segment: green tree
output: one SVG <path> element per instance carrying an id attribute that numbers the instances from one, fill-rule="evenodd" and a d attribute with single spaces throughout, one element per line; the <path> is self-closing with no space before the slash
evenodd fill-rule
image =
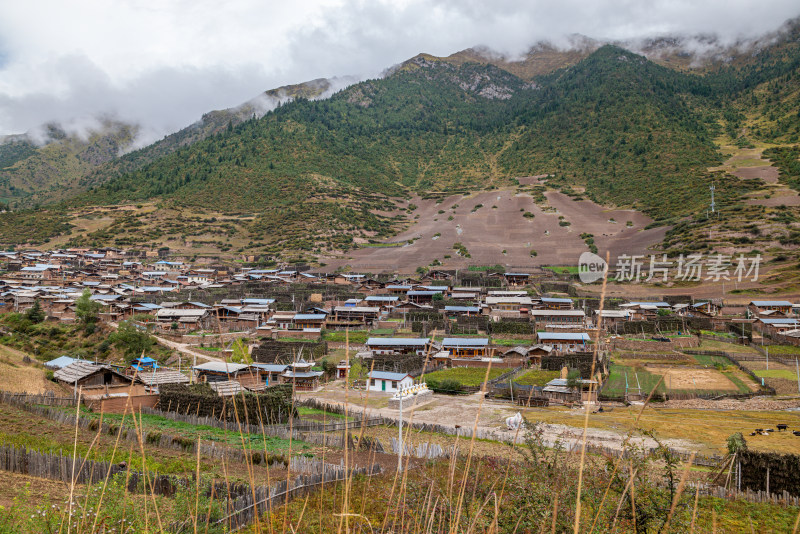
<path id="1" fill-rule="evenodd" d="M 90 325 L 92 325 L 98 321 L 99 315 L 100 305 L 98 302 L 91 300 L 91 293 L 88 289 L 84 289 L 83 294 L 76 300 L 76 317 L 88 330 Z"/>
<path id="2" fill-rule="evenodd" d="M 109 340 L 118 348 L 123 351 L 126 357 L 130 359 L 147 352 L 155 344 L 155 340 L 147 331 L 139 329 L 132 323 L 128 321 L 122 321 L 116 331 L 109 336 Z"/>
<path id="3" fill-rule="evenodd" d="M 232 347 L 232 352 L 231 361 L 235 363 L 249 364 L 254 363 L 250 355 L 246 344 L 243 339 L 238 339 L 233 342 Z"/>
<path id="4" fill-rule="evenodd" d="M 36 299 L 32 307 L 26 312 L 25 316 L 30 322 L 34 324 L 38 324 L 42 322 L 46 319 L 46 315 L 42 308 L 38 299 Z"/>

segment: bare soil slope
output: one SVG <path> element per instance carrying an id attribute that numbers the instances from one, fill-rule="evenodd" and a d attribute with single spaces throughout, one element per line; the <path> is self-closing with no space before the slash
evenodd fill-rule
<path id="1" fill-rule="evenodd" d="M 612 257 L 620 253 L 640 254 L 663 239 L 667 228 L 642 229 L 653 220 L 634 210 L 609 210 L 588 200 L 576 201 L 564 194 L 553 191 L 545 193 L 549 205 L 538 206 L 530 195 L 510 189 L 479 192 L 470 196 L 452 195 L 441 201 L 413 198 L 410 202 L 418 207 L 411 215 L 415 223 L 391 241 L 405 245 L 392 247 L 382 246 L 378 247 L 366 246 L 349 253 L 347 258 L 328 262 L 328 269 L 348 265 L 354 270 L 375 271 L 406 271 L 439 260 L 445 268 L 463 268 L 469 265 L 485 265 L 504 264 L 508 269 L 545 264 L 577 265 L 579 255 L 589 249 L 580 234 L 592 233 L 600 251 L 610 250 Z M 454 246 L 457 242 L 464 246 L 470 257 L 460 256 Z"/>

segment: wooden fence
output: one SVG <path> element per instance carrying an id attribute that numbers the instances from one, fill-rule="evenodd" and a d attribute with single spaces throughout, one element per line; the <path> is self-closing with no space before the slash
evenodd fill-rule
<path id="1" fill-rule="evenodd" d="M 14 404 L 19 404 L 19 403 L 40 405 L 55 406 L 76 406 L 77 400 L 72 397 L 57 397 L 53 394 L 40 394 L 20 393 L 0 391 L 0 402 Z"/>
<path id="2" fill-rule="evenodd" d="M 370 476 L 382 473 L 381 467 L 377 463 L 367 467 L 347 467 L 343 464 L 329 464 L 316 460 L 299 457 L 291 459 L 290 472 L 304 473 L 292 479 L 281 481 L 271 486 L 258 486 L 254 488 L 246 483 L 233 483 L 217 482 L 206 484 L 202 491 L 206 495 L 214 494 L 227 497 L 225 502 L 226 516 L 215 521 L 233 531 L 254 521 L 256 514 L 262 514 L 272 509 L 273 503 L 282 504 L 287 500 L 306 493 L 325 483 L 331 483 L 342 480 L 351 475 L 363 475 Z M 0 444 L 0 470 L 70 483 L 83 484 L 97 484 L 110 477 L 124 474 L 127 492 L 136 493 L 150 493 L 172 498 L 181 487 L 188 487 L 192 480 L 173 476 L 153 474 L 146 477 L 142 472 L 128 469 L 124 464 L 115 464 L 52 453 L 45 453 L 11 445 Z M 171 530 L 179 532 L 188 529 L 189 521 L 179 525 L 174 525 Z"/>

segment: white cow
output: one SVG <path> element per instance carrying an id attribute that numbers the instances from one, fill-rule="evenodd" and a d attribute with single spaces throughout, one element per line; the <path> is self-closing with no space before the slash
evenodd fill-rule
<path id="1" fill-rule="evenodd" d="M 505 420 L 508 430 L 515 430 L 524 428 L 523 419 L 521 413 L 517 412 L 514 416 L 509 417 Z"/>

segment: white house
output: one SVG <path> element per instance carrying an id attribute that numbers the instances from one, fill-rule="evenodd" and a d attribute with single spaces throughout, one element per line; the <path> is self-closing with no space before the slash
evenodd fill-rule
<path id="1" fill-rule="evenodd" d="M 372 371 L 368 376 L 367 389 L 370 391 L 395 392 L 404 387 L 408 387 L 413 385 L 413 378 L 408 373 L 399 373 L 379 371 Z"/>

